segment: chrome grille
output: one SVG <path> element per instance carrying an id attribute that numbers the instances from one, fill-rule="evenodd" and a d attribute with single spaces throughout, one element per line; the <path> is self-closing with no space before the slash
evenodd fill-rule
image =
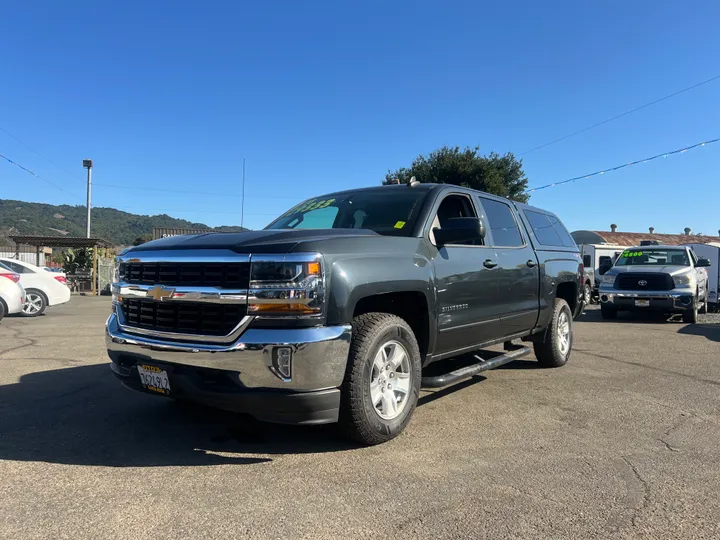
<path id="1" fill-rule="evenodd" d="M 128 326 L 149 330 L 194 335 L 224 336 L 230 334 L 247 313 L 247 304 L 206 303 L 198 302 L 159 302 L 151 299 L 133 298 L 124 298 L 122 302 L 122 309 L 125 321 Z"/>
<path id="2" fill-rule="evenodd" d="M 123 263 L 120 268 L 121 279 L 129 284 L 145 285 L 186 286 L 215 287 L 223 289 L 245 289 L 249 288 L 250 272 L 250 266 L 249 262 L 231 263 L 216 263 L 170 262 L 156 263 L 132 262 L 134 263 Z"/>

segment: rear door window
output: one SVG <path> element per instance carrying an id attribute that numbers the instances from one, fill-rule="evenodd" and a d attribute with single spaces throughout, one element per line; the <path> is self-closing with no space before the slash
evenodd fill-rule
<path id="1" fill-rule="evenodd" d="M 484 209 L 492 237 L 493 245 L 497 247 L 519 247 L 524 245 L 524 241 L 519 229 L 517 222 L 510 206 L 502 202 L 491 199 L 480 197 L 481 204 Z"/>
<path id="2" fill-rule="evenodd" d="M 548 246 L 565 247 L 575 247 L 576 245 L 572 238 L 560 221 L 554 216 L 539 212 L 528 210 L 524 210 L 525 215 L 532 228 L 536 238 L 540 244 Z"/>

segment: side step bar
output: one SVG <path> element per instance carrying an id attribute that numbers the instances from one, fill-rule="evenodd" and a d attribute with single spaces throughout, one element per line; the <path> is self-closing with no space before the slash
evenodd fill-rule
<path id="1" fill-rule="evenodd" d="M 486 360 L 477 355 L 473 356 L 480 362 L 453 371 L 445 374 L 435 376 L 423 377 L 421 383 L 422 388 L 441 388 L 471 377 L 479 373 L 502 365 L 524 356 L 531 352 L 531 348 L 526 346 L 512 346 L 511 350 L 505 353 Z M 508 345 L 505 350 L 508 350 Z"/>

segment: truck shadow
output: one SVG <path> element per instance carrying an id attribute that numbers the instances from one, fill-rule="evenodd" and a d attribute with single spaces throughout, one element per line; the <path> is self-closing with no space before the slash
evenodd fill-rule
<path id="1" fill-rule="evenodd" d="M 183 405 L 162 397 L 148 396 L 123 389 L 110 373 L 108 363 L 38 372 L 25 375 L 15 384 L 0 386 L 0 460 L 37 461 L 63 464 L 126 467 L 197 466 L 227 464 L 259 464 L 273 460 L 268 456 L 293 453 L 313 453 L 349 450 L 356 447 L 336 436 L 331 426 L 299 427 L 262 424 L 244 416 L 193 405 Z"/>
<path id="2" fill-rule="evenodd" d="M 720 342 L 720 325 L 716 324 L 688 324 L 678 330 L 678 333 L 688 335 L 701 336 L 705 337 L 709 340 L 717 342 Z"/>

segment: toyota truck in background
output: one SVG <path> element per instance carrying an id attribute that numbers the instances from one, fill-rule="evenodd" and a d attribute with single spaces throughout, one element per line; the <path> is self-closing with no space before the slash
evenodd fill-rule
<path id="1" fill-rule="evenodd" d="M 550 212 L 458 186 L 413 183 L 352 190 L 314 198 L 295 206 L 261 231 L 186 235 L 156 240 L 127 250 L 118 257 L 111 314 L 106 324 L 106 342 L 113 372 L 126 387 L 249 414 L 262 421 L 298 424 L 338 423 L 346 434 L 364 444 L 378 444 L 399 435 L 411 419 L 421 387 L 443 387 L 534 351 L 541 367 L 559 367 L 569 360 L 573 342 L 573 317 L 583 310 L 582 263 L 578 247 L 558 218 Z M 476 358 L 466 367 L 431 376 L 425 368 L 434 362 L 469 353 Z M 504 353 L 486 351 L 494 344 L 504 344 Z"/>
<path id="2" fill-rule="evenodd" d="M 619 311 L 630 311 L 670 313 L 681 313 L 684 321 L 688 323 L 697 323 L 699 309 L 707 313 L 709 288 L 707 269 L 712 264 L 707 258 L 699 258 L 692 249 L 686 246 L 642 245 L 629 248 L 624 251 L 613 266 L 604 273 L 600 287 L 601 316 L 605 319 L 614 319 Z"/>

